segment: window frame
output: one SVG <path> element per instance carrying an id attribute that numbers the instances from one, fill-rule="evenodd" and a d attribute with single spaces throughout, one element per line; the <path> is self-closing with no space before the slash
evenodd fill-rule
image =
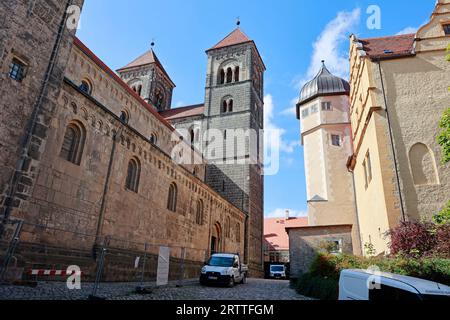
<path id="1" fill-rule="evenodd" d="M 330 112 L 328 111 L 333 111 L 333 109 L 332 102 L 330 101 L 323 101 L 325 102 L 321 102 L 321 110 L 323 111 Z"/>
<path id="2" fill-rule="evenodd" d="M 176 213 L 177 211 L 178 190 L 177 186 L 175 183 L 171 183 L 170 187 L 169 188 L 168 198 L 167 209 L 172 212 Z"/>
<path id="3" fill-rule="evenodd" d="M 444 32 L 445 36 L 450 36 L 450 23 L 446 23 L 442 25 L 443 27 Z"/>
<path id="4" fill-rule="evenodd" d="M 308 106 L 306 109 L 305 107 L 302 111 L 302 119 L 305 119 L 310 116 L 310 111 Z"/>
<path id="5" fill-rule="evenodd" d="M 17 57 L 13 57 L 10 64 L 8 74 L 9 78 L 20 83 L 25 79 L 27 73 L 27 69 L 28 65 L 23 61 Z"/>
<path id="6" fill-rule="evenodd" d="M 330 136 L 331 144 L 332 146 L 337 147 L 342 147 L 342 139 L 341 135 L 337 134 L 331 134 Z M 337 140 L 337 144 L 334 143 L 336 142 L 335 138 L 339 139 Z"/>
<path id="7" fill-rule="evenodd" d="M 86 138 L 86 131 L 84 127 L 80 124 L 76 122 L 70 122 L 65 128 L 65 132 L 63 137 L 63 141 L 60 149 L 59 156 L 63 159 L 77 166 L 80 166 L 84 151 L 85 144 Z M 70 137 L 68 137 L 69 130 L 73 131 L 73 136 L 71 137 L 70 146 L 66 145 Z"/>
<path id="8" fill-rule="evenodd" d="M 140 192 L 139 191 L 139 189 L 141 170 L 140 163 L 138 159 L 137 158 L 133 158 L 129 160 L 127 168 L 127 174 L 126 178 L 125 185 L 126 190 L 136 193 Z"/>

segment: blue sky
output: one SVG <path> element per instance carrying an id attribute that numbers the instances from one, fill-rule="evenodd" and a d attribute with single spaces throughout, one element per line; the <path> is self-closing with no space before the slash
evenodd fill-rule
<path id="1" fill-rule="evenodd" d="M 282 147 L 279 174 L 265 178 L 265 216 L 282 215 L 287 208 L 295 215 L 306 214 L 306 197 L 303 155 L 303 150 L 299 143 L 300 126 L 293 112 L 294 101 L 298 96 L 301 85 L 316 73 L 321 60 L 325 59 L 330 70 L 343 77 L 347 77 L 349 37 L 352 32 L 362 38 L 375 37 L 413 31 L 426 22 L 434 7 L 435 0 L 387 0 L 369 1 L 341 0 L 337 1 L 323 0 L 308 1 L 304 0 L 238 0 L 218 1 L 196 0 L 85 0 L 80 29 L 77 36 L 108 65 L 114 70 L 123 66 L 149 49 L 152 38 L 156 43 L 155 51 L 177 86 L 174 92 L 173 106 L 203 103 L 207 60 L 205 52 L 235 28 L 236 17 L 240 17 L 242 30 L 256 42 L 267 67 L 265 78 L 266 124 L 282 130 Z M 381 29 L 370 30 L 366 23 L 368 6 L 376 4 L 381 10 Z"/>

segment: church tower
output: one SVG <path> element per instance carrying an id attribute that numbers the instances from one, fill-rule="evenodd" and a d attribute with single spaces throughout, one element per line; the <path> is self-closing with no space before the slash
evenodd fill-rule
<path id="1" fill-rule="evenodd" d="M 262 166 L 263 160 L 261 155 L 263 148 L 262 130 L 264 121 L 263 82 L 265 67 L 254 41 L 247 37 L 238 27 L 220 42 L 207 51 L 208 59 L 203 130 L 207 130 L 206 135 L 205 154 L 210 164 L 207 171 L 207 183 L 219 193 L 247 214 L 245 246 L 246 250 L 245 259 L 254 273 L 262 273 L 263 261 L 262 245 L 263 237 L 263 179 Z M 211 152 L 210 137 L 215 132 L 221 132 L 220 146 Z"/>
<path id="2" fill-rule="evenodd" d="M 154 106 L 159 112 L 167 110 L 171 108 L 173 90 L 175 86 L 152 48 L 150 50 L 127 65 L 117 71 L 122 79 L 148 103 Z"/>
<path id="3" fill-rule="evenodd" d="M 348 82 L 331 74 L 322 61 L 323 65 L 314 79 L 309 82 L 302 88 L 299 102 L 297 106 L 297 118 L 301 120 L 301 137 L 304 148 L 309 222 L 313 226 L 352 225 L 353 249 L 355 253 L 360 253 L 359 234 L 356 213 L 353 179 L 352 175 L 346 168 L 349 157 L 353 154 L 352 135 L 349 111 L 349 101 L 350 87 Z"/>

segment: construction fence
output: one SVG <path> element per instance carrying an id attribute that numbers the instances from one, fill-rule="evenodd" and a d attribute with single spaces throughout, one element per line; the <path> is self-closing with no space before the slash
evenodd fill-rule
<path id="1" fill-rule="evenodd" d="M 72 276 L 75 284 L 78 279 L 85 283 L 89 283 L 92 296 L 101 295 L 101 283 L 112 282 L 130 283 L 131 286 L 165 286 L 169 281 L 181 283 L 185 280 L 198 278 L 203 263 L 207 257 L 207 251 L 186 247 L 168 246 L 146 243 L 139 243 L 111 237 L 101 237 L 52 227 L 33 224 L 22 221 L 10 221 L 6 226 L 0 238 L 0 283 L 6 284 L 27 282 L 38 284 L 42 282 L 65 282 Z"/>

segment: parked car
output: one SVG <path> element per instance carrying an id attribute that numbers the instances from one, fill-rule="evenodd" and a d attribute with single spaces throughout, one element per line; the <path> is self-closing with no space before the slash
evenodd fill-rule
<path id="1" fill-rule="evenodd" d="M 286 273 L 286 267 L 283 265 L 271 265 L 270 268 L 270 278 L 275 279 L 285 279 L 287 278 Z"/>
<path id="2" fill-rule="evenodd" d="M 441 300 L 450 301 L 450 287 L 445 285 L 430 281 L 406 276 L 389 273 L 364 270 L 343 270 L 340 275 L 339 290 L 339 300 L 354 300 L 377 301 L 402 301 Z"/>
<path id="3" fill-rule="evenodd" d="M 211 284 L 218 284 L 227 285 L 232 288 L 236 283 L 245 284 L 248 276 L 248 266 L 242 263 L 239 254 L 219 253 L 212 255 L 208 262 L 204 266 L 201 270 L 200 282 L 202 285 Z"/>

